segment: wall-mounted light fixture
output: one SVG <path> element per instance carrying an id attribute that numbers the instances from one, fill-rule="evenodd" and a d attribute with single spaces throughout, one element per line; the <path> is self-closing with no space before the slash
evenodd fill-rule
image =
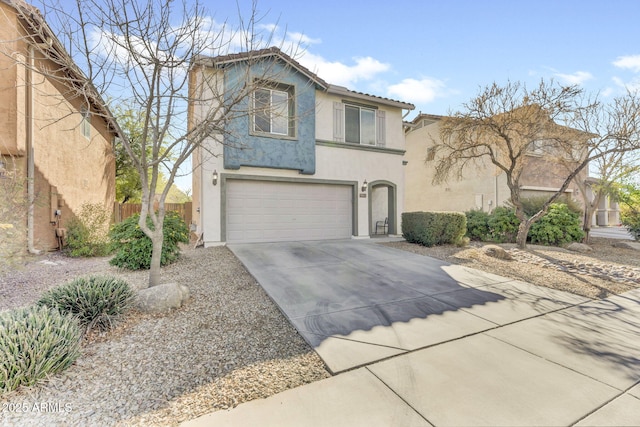
<path id="1" fill-rule="evenodd" d="M 368 187 L 368 184 L 366 179 L 365 179 L 361 188 L 362 193 L 363 192 L 366 192 Z"/>
<path id="2" fill-rule="evenodd" d="M 212 182 L 214 186 L 216 186 L 218 181 L 218 174 L 217 170 L 214 170 L 212 177 Z"/>

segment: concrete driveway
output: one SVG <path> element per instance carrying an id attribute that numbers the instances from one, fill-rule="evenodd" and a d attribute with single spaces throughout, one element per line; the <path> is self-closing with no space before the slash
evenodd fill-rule
<path id="1" fill-rule="evenodd" d="M 640 290 L 596 301 L 495 276 L 372 243 L 352 240 L 240 245 L 229 246 L 333 371 L 339 375 L 263 399 L 246 403 L 230 411 L 218 411 L 184 424 L 188 426 L 389 426 L 477 426 L 640 425 Z"/>
<path id="2" fill-rule="evenodd" d="M 590 237 L 600 237 L 613 239 L 630 240 L 634 240 L 634 237 L 631 235 L 626 227 L 618 226 L 613 226 L 609 227 L 593 227 L 590 232 Z"/>
<path id="3" fill-rule="evenodd" d="M 313 347 L 333 373 L 345 371 L 393 356 L 449 341 L 584 302 L 585 298 L 535 286 L 388 247 L 368 241 L 341 240 L 234 245 L 229 246 L 306 340 Z"/>

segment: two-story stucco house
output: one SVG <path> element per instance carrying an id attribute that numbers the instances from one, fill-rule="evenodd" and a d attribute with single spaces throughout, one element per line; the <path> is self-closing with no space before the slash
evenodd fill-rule
<path id="1" fill-rule="evenodd" d="M 115 193 L 115 160 L 112 153 L 112 144 L 116 134 L 117 125 L 96 92 L 77 89 L 91 86 L 69 59 L 68 55 L 42 17 L 37 9 L 20 0 L 0 0 L 0 120 L 0 179 L 4 189 L 13 184 L 19 187 L 16 195 L 24 194 L 24 200 L 2 198 L 5 211 L 12 218 L 0 218 L 0 223 L 8 224 L 19 231 L 12 236 L 24 240 L 24 245 L 33 252 L 57 249 L 60 243 L 56 229 L 62 228 L 77 214 L 83 203 L 102 204 L 107 209 L 112 209 Z"/>
<path id="2" fill-rule="evenodd" d="M 419 114 L 410 122 L 405 124 L 406 140 L 406 157 L 408 161 L 406 168 L 405 195 L 405 211 L 457 211 L 462 212 L 474 209 L 489 211 L 508 202 L 510 195 L 505 173 L 494 165 L 486 157 L 477 162 L 474 168 L 464 169 L 462 179 L 451 178 L 447 183 L 433 185 L 434 169 L 439 157 L 437 147 L 440 142 L 440 120 L 444 117 L 435 115 Z M 523 198 L 533 198 L 541 196 L 548 196 L 559 189 L 569 173 L 562 165 L 550 158 L 546 148 L 536 147 L 526 154 L 526 165 L 520 178 L 521 194 Z M 565 192 L 566 196 L 574 199 L 578 204 L 582 204 L 582 198 L 577 185 L 573 184 Z M 587 173 L 585 168 L 576 179 L 585 181 Z"/>
<path id="3" fill-rule="evenodd" d="M 190 82 L 192 93 L 199 93 L 199 101 L 191 104 L 189 121 L 191 128 L 201 121 L 219 97 L 206 95 L 218 91 L 228 100 L 240 81 L 246 81 L 251 88 L 244 100 L 226 108 L 247 113 L 230 115 L 223 129 L 214 129 L 193 158 L 193 226 L 207 246 L 229 243 L 355 238 L 366 238 L 376 234 L 397 234 L 404 197 L 404 154 L 403 113 L 414 108 L 412 104 L 356 92 L 327 83 L 276 47 L 263 50 L 210 58 L 198 58 L 193 64 Z M 210 90 L 201 90 L 207 84 Z"/>

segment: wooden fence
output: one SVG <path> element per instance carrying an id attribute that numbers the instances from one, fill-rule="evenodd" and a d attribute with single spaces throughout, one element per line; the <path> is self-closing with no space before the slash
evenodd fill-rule
<path id="1" fill-rule="evenodd" d="M 127 203 L 123 204 L 116 202 L 114 204 L 114 222 L 117 223 L 121 222 L 134 215 L 141 212 L 141 204 L 133 204 Z M 192 202 L 188 202 L 184 203 L 165 203 L 165 212 L 173 211 L 179 214 L 188 226 L 192 223 Z"/>

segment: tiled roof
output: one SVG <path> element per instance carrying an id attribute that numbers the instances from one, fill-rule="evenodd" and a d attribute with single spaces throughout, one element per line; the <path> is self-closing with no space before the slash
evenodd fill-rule
<path id="1" fill-rule="evenodd" d="M 92 104 L 112 129 L 120 136 L 122 132 L 108 106 L 91 81 L 85 75 L 73 60 L 55 34 L 49 26 L 38 8 L 29 4 L 23 0 L 0 0 L 2 2 L 16 10 L 21 19 L 25 20 L 26 24 L 30 26 L 30 30 L 35 37 L 41 36 L 49 47 L 47 48 L 52 58 L 62 58 L 57 62 L 60 67 L 64 67 L 69 74 L 72 75 L 79 85 L 83 85 L 87 83 L 88 90 L 85 94 Z"/>
<path id="2" fill-rule="evenodd" d="M 301 64 L 290 56 L 286 54 L 276 47 L 269 47 L 269 48 L 239 53 L 228 54 L 215 57 L 199 57 L 195 61 L 215 66 L 219 66 L 230 63 L 272 56 L 278 57 L 305 75 L 323 89 L 329 93 L 352 97 L 358 99 L 364 99 L 411 110 L 415 108 L 413 104 L 361 92 L 353 91 L 345 87 L 329 84 L 317 75 Z"/>
<path id="3" fill-rule="evenodd" d="M 324 89 L 328 88 L 329 84 L 290 56 L 286 54 L 276 47 L 271 47 L 263 49 L 239 53 L 235 53 L 213 57 L 200 57 L 196 59 L 196 62 L 208 62 L 213 66 L 220 66 L 225 64 L 274 56 L 279 58 L 292 66 Z"/>

